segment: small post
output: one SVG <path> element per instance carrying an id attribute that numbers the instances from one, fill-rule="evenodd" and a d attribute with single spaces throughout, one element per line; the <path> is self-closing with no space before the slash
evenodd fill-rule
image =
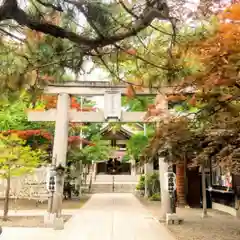
<path id="1" fill-rule="evenodd" d="M 144 193 L 144 197 L 148 198 L 149 196 L 148 181 L 148 173 L 149 175 L 148 169 L 149 171 L 148 166 L 148 162 L 147 164 L 146 160 L 145 158 L 144 169 L 145 180 L 145 184 L 144 191 L 145 189 Z M 147 134 L 146 123 L 144 123 L 144 136 L 148 135 Z"/>
<path id="2" fill-rule="evenodd" d="M 162 214 L 161 218 L 165 220 L 168 213 L 171 213 L 171 205 L 169 193 L 167 189 L 166 190 L 167 180 L 165 176 L 165 175 L 168 171 L 168 163 L 164 161 L 166 160 L 164 158 L 159 156 L 159 177 L 161 189 L 161 206 Z"/>
<path id="3" fill-rule="evenodd" d="M 170 175 L 168 178 L 168 189 L 170 198 L 171 208 L 171 214 L 176 213 L 175 196 L 175 191 L 176 187 L 175 180 L 173 177 L 173 168 L 172 164 L 169 164 L 168 171 Z"/>
<path id="4" fill-rule="evenodd" d="M 115 190 L 114 181 L 115 181 L 114 176 L 113 174 L 112 179 L 112 192 L 116 191 Z"/>
<path id="5" fill-rule="evenodd" d="M 147 198 L 149 197 L 148 181 L 148 166 L 146 161 L 144 164 L 144 168 L 145 182 L 144 180 L 145 184 L 144 191 L 145 189 L 144 193 L 144 197 Z"/>
<path id="6" fill-rule="evenodd" d="M 207 206 L 206 191 L 205 173 L 205 164 L 203 163 L 201 167 L 201 173 L 202 177 L 201 175 L 202 185 L 202 209 L 203 207 L 202 215 L 203 219 L 205 217 L 207 217 Z"/>

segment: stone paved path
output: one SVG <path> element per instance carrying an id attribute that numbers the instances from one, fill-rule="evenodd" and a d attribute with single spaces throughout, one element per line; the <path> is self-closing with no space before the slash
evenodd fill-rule
<path id="1" fill-rule="evenodd" d="M 53 239 L 64 240 L 129 240 L 175 240 L 164 227 L 155 221 L 147 211 L 132 194 L 120 194 L 114 193 L 112 194 L 96 194 L 87 202 L 85 206 L 78 211 L 76 213 L 65 225 L 65 229 L 62 231 L 55 231 L 48 229 L 40 230 L 32 229 L 32 236 L 23 234 L 23 235 L 9 236 L 7 239 L 7 233 L 0 237 L 1 240 L 11 239 L 15 239 L 20 236 L 24 238 L 24 240 L 37 240 L 43 238 L 47 240 Z"/>

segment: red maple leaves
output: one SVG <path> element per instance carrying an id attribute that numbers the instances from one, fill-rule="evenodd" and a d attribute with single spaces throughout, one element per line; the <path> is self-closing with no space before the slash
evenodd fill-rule
<path id="1" fill-rule="evenodd" d="M 48 95 L 44 95 L 40 97 L 40 100 L 44 102 L 45 106 L 45 110 L 50 110 L 48 109 L 56 108 L 57 106 L 57 96 Z M 81 109 L 81 104 L 78 102 L 76 97 L 71 97 L 70 108 L 79 111 L 89 112 L 90 111 L 95 111 L 96 109 L 92 107 L 82 107 Z"/>
<path id="2" fill-rule="evenodd" d="M 53 136 L 52 134 L 45 130 L 39 129 L 35 129 L 37 130 L 10 130 L 2 132 L 3 135 L 13 134 L 17 134 L 19 138 L 24 139 L 22 140 L 27 140 L 31 138 L 32 137 L 41 137 L 49 141 L 53 141 Z M 94 144 L 89 141 L 79 137 L 80 136 L 69 136 L 68 139 L 68 143 L 70 144 L 79 143 L 81 142 L 85 144 L 93 146 Z"/>
<path id="3" fill-rule="evenodd" d="M 71 143 L 80 143 L 81 142 L 88 145 L 92 146 L 96 145 L 95 144 L 85 139 L 81 138 L 78 136 L 71 136 L 68 138 L 68 142 Z"/>
<path id="4" fill-rule="evenodd" d="M 36 130 L 9 130 L 1 133 L 6 134 L 17 134 L 19 138 L 26 140 L 33 136 L 39 136 L 44 138 L 48 140 L 52 140 L 52 135 L 48 132 L 45 130 L 38 129 Z"/>

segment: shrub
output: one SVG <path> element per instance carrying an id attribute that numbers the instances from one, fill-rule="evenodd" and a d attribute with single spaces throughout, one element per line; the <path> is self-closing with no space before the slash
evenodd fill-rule
<path id="1" fill-rule="evenodd" d="M 154 195 L 156 193 L 160 193 L 160 186 L 159 175 L 158 173 L 154 173 L 148 176 L 147 177 L 147 182 L 148 186 L 149 194 L 150 197 Z"/>
<path id="2" fill-rule="evenodd" d="M 149 197 L 149 200 L 152 201 L 160 201 L 161 200 L 160 193 L 154 193 L 153 195 Z"/>
<path id="3" fill-rule="evenodd" d="M 136 187 L 136 190 L 144 190 L 145 188 L 145 176 L 143 175 L 141 175 L 138 183 Z"/>

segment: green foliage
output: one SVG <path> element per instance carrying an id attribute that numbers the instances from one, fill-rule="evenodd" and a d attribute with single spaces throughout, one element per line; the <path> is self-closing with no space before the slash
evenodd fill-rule
<path id="1" fill-rule="evenodd" d="M 26 99 L 20 99 L 19 101 L 11 102 L 2 102 L 0 105 L 0 129 L 4 131 L 5 130 L 10 130 L 12 129 L 21 130 L 25 129 L 27 120 L 26 117 L 26 113 L 25 113 L 27 106 L 27 101 L 24 100 Z"/>
<path id="2" fill-rule="evenodd" d="M 122 159 L 122 162 L 129 162 L 131 159 L 129 155 L 124 155 Z"/>
<path id="3" fill-rule="evenodd" d="M 85 138 L 90 139 L 94 138 L 95 135 L 98 135 L 102 126 L 102 124 L 94 123 L 87 123 L 82 127 L 83 131 L 83 136 L 84 134 Z"/>
<path id="4" fill-rule="evenodd" d="M 79 162 L 80 161 L 82 161 L 83 164 L 91 164 L 92 162 L 86 150 L 78 148 L 73 148 L 72 150 L 71 148 L 67 155 L 67 158 L 68 164 L 75 164 Z"/>
<path id="5" fill-rule="evenodd" d="M 154 102 L 154 97 L 138 97 L 131 99 L 126 98 L 128 97 L 122 97 L 122 106 L 127 108 L 127 111 L 146 111 L 148 107 L 149 104 L 153 104 Z"/>
<path id="6" fill-rule="evenodd" d="M 129 155 L 134 157 L 134 159 L 138 160 L 143 151 L 147 145 L 148 143 L 148 137 L 143 135 L 142 133 L 139 133 L 134 135 L 128 140 L 127 145 L 128 156 Z"/>
<path id="7" fill-rule="evenodd" d="M 83 155 L 86 157 L 87 161 L 91 161 L 96 162 L 108 159 L 110 154 L 111 154 L 112 149 L 110 146 L 106 146 L 101 140 L 101 136 L 100 135 L 96 135 L 91 138 L 91 142 L 95 145 L 93 146 L 86 146 L 86 147 L 82 149 Z"/>
<path id="8" fill-rule="evenodd" d="M 136 187 L 136 190 L 144 190 L 145 188 L 145 176 L 143 175 L 141 175 L 138 183 Z"/>
<path id="9" fill-rule="evenodd" d="M 140 190 L 141 191 L 145 190 L 145 181 L 147 181 L 148 193 L 149 199 L 153 201 L 159 201 L 160 199 L 160 186 L 159 175 L 158 173 L 154 173 L 150 175 L 149 174 L 146 178 L 145 175 L 141 175 L 138 183 L 136 187 L 136 190 Z"/>
<path id="10" fill-rule="evenodd" d="M 147 127 L 147 135 L 148 139 L 151 139 L 154 135 L 156 131 L 155 126 L 155 124 L 150 124 L 152 123 L 149 124 L 148 122 Z"/>
<path id="11" fill-rule="evenodd" d="M 147 183 L 149 192 L 149 196 L 151 197 L 155 194 L 159 194 L 160 192 L 160 186 L 159 175 L 158 173 L 154 173 L 152 174 L 147 176 Z"/>
<path id="12" fill-rule="evenodd" d="M 149 197 L 149 200 L 152 201 L 161 201 L 161 198 L 160 193 L 154 193 L 153 195 Z"/>
<path id="13" fill-rule="evenodd" d="M 17 176 L 27 173 L 29 173 L 35 168 L 44 163 L 43 161 L 46 156 L 44 151 L 38 150 L 33 150 L 28 146 L 24 146 L 25 142 L 17 137 L 17 135 L 12 134 L 7 136 L 0 135 L 0 177 L 7 179 L 8 177 Z"/>
<path id="14" fill-rule="evenodd" d="M 27 109 L 32 106 L 31 105 L 31 97 L 27 94 L 24 91 L 18 98 L 18 100 L 14 99 L 11 99 L 12 95 L 9 95 L 10 99 L 8 99 L 4 101 L 0 101 L 0 129 L 1 131 L 14 130 L 20 130 L 35 129 L 50 128 L 54 127 L 52 123 L 41 123 L 29 122 L 27 118 Z"/>

